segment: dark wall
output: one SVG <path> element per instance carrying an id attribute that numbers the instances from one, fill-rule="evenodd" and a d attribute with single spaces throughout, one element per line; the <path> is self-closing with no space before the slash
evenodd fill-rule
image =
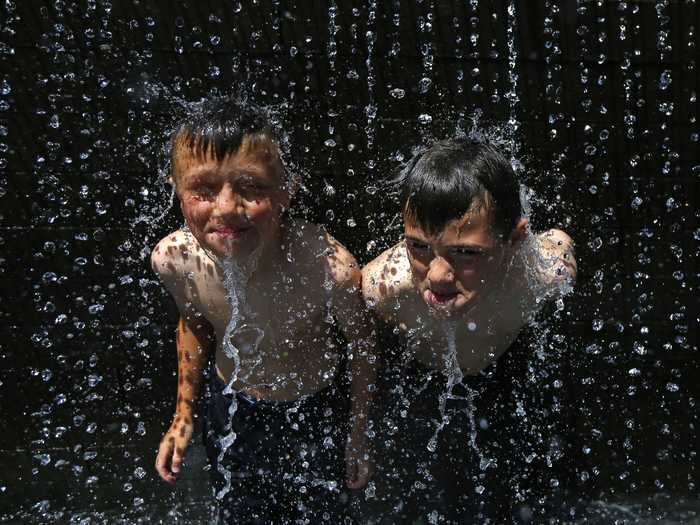
<path id="1" fill-rule="evenodd" d="M 153 452 L 170 414 L 175 388 L 174 309 L 148 266 L 147 254 L 159 238 L 182 224 L 160 170 L 168 170 L 163 148 L 184 102 L 215 94 L 239 93 L 258 103 L 285 103 L 293 134 L 296 163 L 307 173 L 295 212 L 325 225 L 365 263 L 398 238 L 397 203 L 383 190 L 374 190 L 418 144 L 471 128 L 475 112 L 482 114 L 479 126 L 494 125 L 517 143 L 523 181 L 534 190 L 532 220 L 536 228 L 562 227 L 575 238 L 580 272 L 577 288 L 545 327 L 546 350 L 553 357 L 549 376 L 540 386 L 559 399 L 567 446 L 560 467 L 579 480 L 582 492 L 610 497 L 660 492 L 691 493 L 696 490 L 697 307 L 698 193 L 697 55 L 698 7 L 691 2 L 603 2 L 566 0 L 519 3 L 510 16 L 505 2 L 340 2 L 336 9 L 314 2 L 5 2 L 0 20 L 0 202 L 1 362 L 0 407 L 7 423 L 1 446 L 7 490 L 0 494 L 0 504 L 8 509 L 55 497 L 38 479 L 57 474 L 89 492 L 90 505 L 100 509 L 100 492 L 134 484 L 126 500 L 151 494 Z M 514 56 L 508 52 L 509 27 L 514 27 Z"/>

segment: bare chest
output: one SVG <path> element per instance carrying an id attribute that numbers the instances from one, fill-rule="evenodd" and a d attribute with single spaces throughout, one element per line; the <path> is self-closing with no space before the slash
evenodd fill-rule
<path id="1" fill-rule="evenodd" d="M 297 282 L 278 282 L 264 288 L 239 289 L 225 289 L 222 283 L 210 283 L 205 287 L 200 287 L 199 293 L 193 294 L 193 302 L 196 308 L 205 315 L 214 328 L 220 342 L 226 337 L 242 346 L 250 346 L 252 334 L 257 332 L 259 339 L 256 344 L 261 352 L 271 346 L 278 347 L 283 346 L 293 350 L 298 345 L 307 346 L 325 334 L 330 315 L 331 301 L 319 283 L 313 284 L 299 279 Z"/>

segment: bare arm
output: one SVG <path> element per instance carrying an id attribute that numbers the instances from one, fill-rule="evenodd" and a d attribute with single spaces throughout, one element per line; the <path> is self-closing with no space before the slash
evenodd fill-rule
<path id="1" fill-rule="evenodd" d="M 349 357 L 351 372 L 351 421 L 352 425 L 346 449 L 346 481 L 349 488 L 358 489 L 366 485 L 373 471 L 372 464 L 369 455 L 369 446 L 367 434 L 367 425 L 376 376 L 375 355 L 376 333 L 369 315 L 364 306 L 361 293 L 361 274 L 353 257 L 340 245 L 331 238 L 330 245 L 334 252 L 329 270 L 337 285 L 334 294 L 335 313 L 341 328 L 351 350 Z"/>
<path id="2" fill-rule="evenodd" d="M 576 280 L 577 274 L 577 264 L 574 251 L 574 243 L 571 237 L 561 230 L 552 229 L 538 235 L 537 238 L 541 252 L 545 258 L 549 258 L 551 262 L 548 281 L 555 284 L 559 284 L 568 280 L 571 284 Z"/>
<path id="3" fill-rule="evenodd" d="M 176 255 L 171 247 L 182 242 L 181 234 L 177 232 L 162 240 L 155 248 L 151 258 L 153 268 L 175 300 L 180 312 L 180 317 L 176 332 L 176 345 L 178 357 L 178 382 L 175 412 L 171 425 L 161 440 L 155 466 L 159 474 L 166 482 L 174 484 L 193 431 L 193 410 L 200 388 L 204 371 L 215 344 L 213 328 L 194 308 L 189 300 L 187 290 L 187 268 L 183 267 L 184 259 Z"/>
<path id="4" fill-rule="evenodd" d="M 173 421 L 161 441 L 156 461 L 156 469 L 163 479 L 174 485 L 177 475 L 181 469 L 183 459 L 193 432 L 194 411 L 194 404 L 198 397 L 202 382 L 203 374 L 208 362 L 209 356 L 213 353 L 214 339 L 213 328 L 206 322 L 181 316 L 176 331 L 176 344 L 178 355 L 178 380 L 176 410 Z"/>

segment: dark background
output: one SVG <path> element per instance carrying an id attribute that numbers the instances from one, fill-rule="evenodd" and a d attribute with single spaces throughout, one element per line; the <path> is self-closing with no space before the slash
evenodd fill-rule
<path id="1" fill-rule="evenodd" d="M 297 199 L 296 213 L 323 224 L 365 264 L 398 238 L 397 204 L 378 186 L 417 145 L 471 128 L 474 115 L 515 141 L 523 182 L 534 190 L 532 219 L 536 229 L 562 227 L 575 239 L 580 280 L 562 309 L 544 324 L 542 352 L 551 367 L 539 386 L 554 397 L 560 408 L 555 417 L 565 446 L 551 474 L 577 494 L 614 501 L 635 501 L 654 495 L 675 501 L 697 494 L 697 307 L 699 227 L 696 206 L 700 172 L 697 117 L 699 9 L 694 1 L 518 1 L 511 17 L 504 1 L 327 2 L 60 1 L 7 1 L 0 8 L 0 287 L 0 408 L 4 424 L 0 446 L 0 517 L 22 521 L 31 507 L 47 521 L 67 519 L 65 512 L 118 512 L 133 519 L 189 499 L 158 482 L 152 467 L 157 443 L 170 418 L 175 391 L 174 306 L 149 269 L 147 255 L 160 237 L 182 225 L 177 205 L 170 207 L 165 142 L 185 102 L 216 94 L 241 94 L 260 104 L 285 104 L 298 169 L 305 172 L 305 184 Z M 514 28 L 514 55 L 508 51 L 508 28 Z"/>

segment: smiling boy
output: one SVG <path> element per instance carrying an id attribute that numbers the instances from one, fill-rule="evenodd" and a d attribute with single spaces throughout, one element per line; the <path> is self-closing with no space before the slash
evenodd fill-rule
<path id="1" fill-rule="evenodd" d="M 360 273 L 351 254 L 319 226 L 291 218 L 286 214 L 296 181 L 287 171 L 281 155 L 281 134 L 264 110 L 224 99 L 205 102 L 198 113 L 179 127 L 172 138 L 172 178 L 187 227 L 166 236 L 152 252 L 152 266 L 177 303 L 180 314 L 177 332 L 178 386 L 175 417 L 159 448 L 155 466 L 163 479 L 175 484 L 193 429 L 193 407 L 211 356 L 204 434 L 214 487 L 220 502 L 220 520 L 227 523 L 343 522 L 348 518 L 340 495 L 344 485 L 358 489 L 366 484 L 371 468 L 366 452 L 365 418 L 370 397 L 368 385 L 373 382 L 371 358 L 372 343 L 360 293 Z M 351 375 L 350 396 L 346 393 L 346 375 Z"/>
<path id="2" fill-rule="evenodd" d="M 525 450 L 514 450 L 517 425 L 510 417 L 518 410 L 517 386 L 527 380 L 527 360 L 532 352 L 518 334 L 546 300 L 561 293 L 575 279 L 576 269 L 571 240 L 563 231 L 551 230 L 535 237 L 528 234 L 528 222 L 521 209 L 519 184 L 509 162 L 493 145 L 468 138 L 442 141 L 414 156 L 397 180 L 404 206 L 404 239 L 363 268 L 363 296 L 384 325 L 383 368 L 377 413 L 380 424 L 377 457 L 382 457 L 376 482 L 385 489 L 378 497 L 384 501 L 386 523 L 414 522 L 416 516 L 448 523 L 484 523 L 509 521 L 517 502 L 507 494 L 506 485 L 523 495 L 517 479 L 530 473 L 519 471 L 514 458 Z"/>

